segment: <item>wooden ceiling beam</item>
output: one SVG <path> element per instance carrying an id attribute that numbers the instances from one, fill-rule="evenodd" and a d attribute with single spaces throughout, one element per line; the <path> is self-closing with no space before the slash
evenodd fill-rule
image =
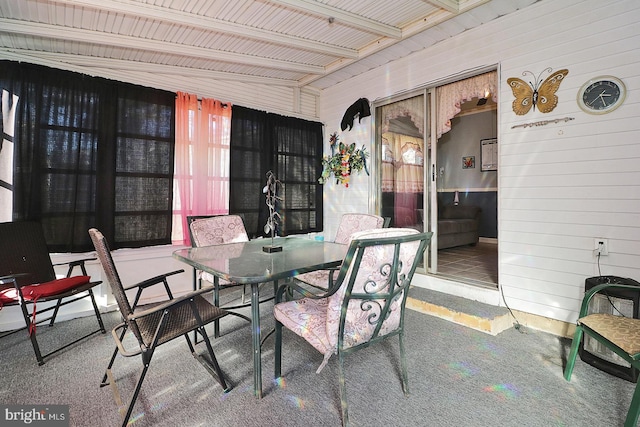
<path id="1" fill-rule="evenodd" d="M 212 79 L 226 81 L 235 81 L 256 84 L 262 84 L 274 86 L 300 87 L 297 81 L 227 72 L 223 72 L 162 64 L 142 63 L 141 62 L 63 53 L 55 53 L 24 49 L 0 48 L 0 58 L 15 60 L 24 60 L 26 56 L 32 58 L 42 65 L 49 65 L 62 63 L 72 65 L 74 69 L 84 69 L 83 73 L 91 75 L 91 70 L 98 68 L 122 71 L 142 71 L 154 74 L 162 74 L 170 76 L 187 76 L 197 78 Z"/>
<path id="2" fill-rule="evenodd" d="M 309 74 L 325 75 L 324 67 L 281 60 L 210 49 L 136 37 L 113 34 L 73 28 L 67 28 L 53 25 L 0 18 L 0 32 L 29 35 L 49 39 L 57 39 L 82 43 L 91 43 L 108 46 L 139 50 L 145 50 L 165 54 L 193 57 L 217 61 L 278 69 Z"/>
<path id="3" fill-rule="evenodd" d="M 143 4 L 139 2 L 130 0 L 53 0 L 58 3 L 76 7 L 84 7 L 101 11 L 107 11 L 124 15 L 134 15 L 138 17 L 168 22 L 178 25 L 201 29 L 206 31 L 224 34 L 230 34 L 251 39 L 288 46 L 304 50 L 337 57 L 358 58 L 357 50 L 267 30 L 208 17 L 150 4 Z"/>
<path id="4" fill-rule="evenodd" d="M 421 0 L 426 3 L 443 9 L 451 13 L 456 14 L 460 12 L 460 0 Z"/>
<path id="5" fill-rule="evenodd" d="M 389 25 L 349 12 L 311 0 L 267 0 L 268 2 L 281 5 L 290 9 L 299 10 L 316 15 L 321 16 L 327 19 L 332 18 L 339 24 L 346 25 L 374 34 L 395 39 L 402 39 L 402 29 L 394 26 Z"/>

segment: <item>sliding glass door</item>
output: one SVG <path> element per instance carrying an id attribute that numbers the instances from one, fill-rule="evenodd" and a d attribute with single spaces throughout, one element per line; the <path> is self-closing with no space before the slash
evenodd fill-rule
<path id="1" fill-rule="evenodd" d="M 424 272 L 439 274 L 438 250 L 454 247 L 475 247 L 479 236 L 485 238 L 497 238 L 497 165 L 484 169 L 481 141 L 492 141 L 497 148 L 496 115 L 497 71 L 488 71 L 431 87 L 423 88 L 387 99 L 374 102 L 375 139 L 372 150 L 373 175 L 377 178 L 372 190 L 373 211 L 390 218 L 392 227 L 404 227 L 434 232 L 432 243 L 424 263 Z M 461 204 L 479 208 L 484 215 L 476 227 L 476 241 L 455 241 L 452 245 L 437 233 L 448 234 L 439 228 L 438 215 L 439 202 L 444 206 Z M 453 232 L 460 233 L 456 224 Z M 441 274 L 446 274 L 443 263 Z"/>
<path id="2" fill-rule="evenodd" d="M 375 192 L 374 197 L 377 212 L 382 216 L 390 218 L 392 227 L 414 228 L 421 231 L 428 230 L 429 195 L 430 191 L 425 171 L 430 169 L 430 155 L 426 117 L 428 95 L 425 89 L 398 99 L 393 99 L 373 106 L 376 126 L 376 142 L 374 146 L 374 163 L 377 167 Z"/>

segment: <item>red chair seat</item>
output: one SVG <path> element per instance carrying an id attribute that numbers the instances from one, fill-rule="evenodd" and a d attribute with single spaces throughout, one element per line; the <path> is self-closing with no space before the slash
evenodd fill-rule
<path id="1" fill-rule="evenodd" d="M 73 277 L 63 278 L 43 283 L 23 286 L 22 291 L 23 297 L 27 300 L 34 301 L 42 297 L 53 296 L 64 293 L 78 286 L 86 284 L 90 282 L 90 276 L 75 276 Z M 12 287 L 0 291 L 0 304 L 6 304 L 18 301 L 18 294 L 16 288 Z"/>

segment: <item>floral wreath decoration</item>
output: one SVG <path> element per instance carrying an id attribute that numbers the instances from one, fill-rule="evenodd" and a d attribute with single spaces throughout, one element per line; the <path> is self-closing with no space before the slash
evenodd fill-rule
<path id="1" fill-rule="evenodd" d="M 324 155 L 322 161 L 323 170 L 321 176 L 317 181 L 321 184 L 326 183 L 332 174 L 336 180 L 336 184 L 343 184 L 347 189 L 349 186 L 349 180 L 352 173 L 359 173 L 364 169 L 368 176 L 369 173 L 365 159 L 369 156 L 363 144 L 362 148 L 356 149 L 356 144 L 354 143 L 347 145 L 339 141 L 339 137 L 336 131 L 330 135 L 329 139 L 332 155 Z"/>

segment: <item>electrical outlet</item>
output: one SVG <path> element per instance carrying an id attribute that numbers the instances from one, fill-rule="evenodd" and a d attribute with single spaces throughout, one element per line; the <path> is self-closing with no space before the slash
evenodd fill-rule
<path id="1" fill-rule="evenodd" d="M 609 250 L 608 239 L 596 238 L 594 240 L 594 252 L 596 256 L 607 256 L 609 252 Z"/>

